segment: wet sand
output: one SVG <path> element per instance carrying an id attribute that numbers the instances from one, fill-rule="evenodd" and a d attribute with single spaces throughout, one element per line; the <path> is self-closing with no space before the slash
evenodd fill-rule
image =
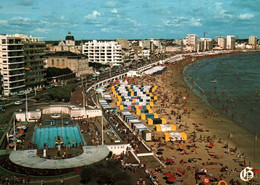
<path id="1" fill-rule="evenodd" d="M 260 165 L 259 152 L 260 154 L 260 141 L 255 141 L 255 137 L 247 131 L 218 112 L 204 104 L 199 98 L 192 93 L 183 80 L 183 71 L 186 66 L 194 61 L 190 59 L 186 59 L 180 62 L 167 64 L 167 70 L 161 75 L 148 75 L 138 78 L 131 78 L 132 84 L 145 85 L 159 85 L 154 94 L 159 98 L 152 109 L 155 112 L 159 113 L 159 117 L 165 118 L 170 122 L 178 125 L 177 131 L 185 131 L 188 135 L 188 140 L 183 144 L 185 149 L 181 152 L 179 149 L 179 143 L 175 142 L 164 142 L 163 133 L 153 131 L 153 134 L 161 138 L 161 142 L 146 142 L 155 152 L 159 148 L 164 149 L 163 155 L 159 157 L 165 162 L 168 157 L 174 159 L 174 165 L 167 165 L 163 172 L 169 171 L 175 173 L 177 168 L 186 173 L 177 177 L 177 180 L 182 180 L 184 184 L 196 184 L 195 179 L 195 168 L 197 167 L 200 172 L 203 167 L 218 180 L 222 179 L 229 183 L 231 179 L 237 180 L 243 184 L 239 177 L 240 172 L 244 167 L 249 166 L 259 169 Z M 160 184 L 166 184 L 163 173 L 159 173 L 156 177 L 159 178 Z M 187 162 L 193 158 L 197 158 L 197 162 Z M 211 148 L 208 146 L 211 141 L 215 145 Z M 181 115 L 181 120 L 176 118 L 176 114 Z M 152 131 L 155 126 L 149 126 Z M 155 169 L 150 168 L 149 171 L 153 172 Z M 257 181 L 260 179 L 255 178 L 253 179 Z M 187 110 L 186 114 L 183 110 Z M 197 181 L 202 183 L 202 180 Z M 202 174 L 201 179 L 204 177 Z"/>

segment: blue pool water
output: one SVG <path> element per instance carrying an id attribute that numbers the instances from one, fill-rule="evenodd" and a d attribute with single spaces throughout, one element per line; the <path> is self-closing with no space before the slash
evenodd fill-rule
<path id="1" fill-rule="evenodd" d="M 69 142 L 71 147 L 74 140 L 76 146 L 76 144 L 77 143 L 79 147 L 80 143 L 82 146 L 85 142 L 84 139 L 81 134 L 78 126 L 65 126 L 63 127 L 40 127 L 36 128 L 34 134 L 33 139 L 33 143 L 36 144 L 37 144 L 38 148 L 43 148 L 45 143 L 46 144 L 47 144 L 49 148 L 54 148 L 56 144 L 55 142 L 59 136 L 63 141 L 64 146 L 66 143 L 68 146 Z"/>

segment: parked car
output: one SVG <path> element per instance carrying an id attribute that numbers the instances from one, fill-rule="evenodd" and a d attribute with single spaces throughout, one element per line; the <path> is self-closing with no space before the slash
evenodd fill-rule
<path id="1" fill-rule="evenodd" d="M 18 105 L 20 105 L 24 103 L 21 101 L 17 101 L 13 104 Z"/>

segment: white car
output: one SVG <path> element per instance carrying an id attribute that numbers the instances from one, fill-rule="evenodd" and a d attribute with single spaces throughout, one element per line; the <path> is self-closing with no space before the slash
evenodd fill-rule
<path id="1" fill-rule="evenodd" d="M 24 103 L 21 101 L 17 101 L 13 104 L 18 105 L 20 105 Z"/>

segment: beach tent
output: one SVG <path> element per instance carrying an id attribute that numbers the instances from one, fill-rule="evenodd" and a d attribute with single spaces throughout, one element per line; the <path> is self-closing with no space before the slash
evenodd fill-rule
<path id="1" fill-rule="evenodd" d="M 158 131 L 166 132 L 169 131 L 176 131 L 176 126 L 173 124 L 158 124 L 160 125 L 155 125 L 155 130 Z"/>
<path id="2" fill-rule="evenodd" d="M 148 124 L 148 125 L 159 124 L 166 124 L 167 122 L 168 121 L 164 118 L 160 118 L 156 117 L 159 116 L 155 113 L 153 114 L 155 115 L 154 118 L 147 118 Z"/>
<path id="3" fill-rule="evenodd" d="M 183 132 L 166 132 L 165 134 L 164 132 L 165 141 L 170 141 L 183 140 L 187 140 L 187 134 Z"/>

